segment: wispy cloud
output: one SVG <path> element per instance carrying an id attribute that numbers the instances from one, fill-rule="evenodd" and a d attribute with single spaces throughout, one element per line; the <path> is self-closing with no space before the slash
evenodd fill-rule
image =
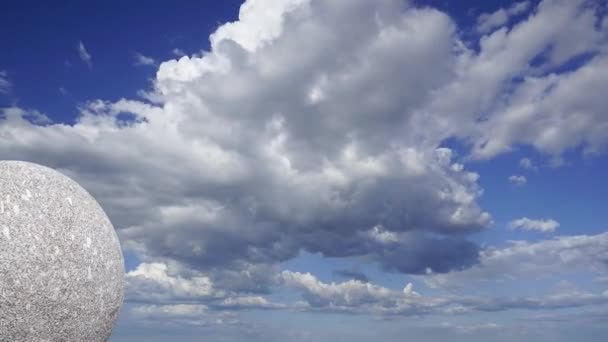
<path id="1" fill-rule="evenodd" d="M 187 55 L 186 54 L 182 49 L 176 48 L 172 50 L 172 54 L 179 57 Z"/>
<path id="2" fill-rule="evenodd" d="M 90 67 L 92 67 L 92 57 L 85 47 L 82 41 L 79 41 L 77 48 L 80 59 Z"/>
<path id="3" fill-rule="evenodd" d="M 6 71 L 0 70 L 0 94 L 5 94 L 9 93 L 12 87 L 12 85 L 8 79 L 8 75 Z"/>
<path id="4" fill-rule="evenodd" d="M 157 63 L 155 59 L 151 57 L 147 56 L 144 55 L 138 52 L 135 52 L 134 55 L 135 61 L 135 65 L 140 66 L 155 66 Z"/>
<path id="5" fill-rule="evenodd" d="M 527 10 L 530 6 L 530 1 L 523 1 L 521 2 L 515 3 L 510 7 L 506 9 L 502 8 L 492 13 L 485 13 L 479 16 L 478 20 L 477 27 L 478 32 L 483 33 L 487 33 L 498 27 L 505 25 L 511 17 L 521 14 Z"/>

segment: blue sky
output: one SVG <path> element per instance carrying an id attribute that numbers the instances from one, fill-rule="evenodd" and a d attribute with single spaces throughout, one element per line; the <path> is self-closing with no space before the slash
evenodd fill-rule
<path id="1" fill-rule="evenodd" d="M 605 341 L 608 312 L 608 184 L 607 180 L 608 117 L 604 90 L 608 85 L 608 24 L 606 1 L 382 1 L 250 0 L 209 2 L 84 3 L 80 1 L 5 3 L 0 14 L 0 158 L 34 161 L 60 170 L 78 181 L 100 201 L 118 232 L 126 259 L 126 299 L 111 341 L 331 341 L 335 340 L 504 341 L 518 339 Z"/>

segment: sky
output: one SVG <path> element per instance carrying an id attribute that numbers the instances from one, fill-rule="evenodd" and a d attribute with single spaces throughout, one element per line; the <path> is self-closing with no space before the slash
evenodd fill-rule
<path id="1" fill-rule="evenodd" d="M 0 160 L 26 160 L 52 167 L 75 179 L 101 203 L 118 233 L 125 258 L 125 301 L 110 341 L 369 341 L 510 341 L 514 340 L 605 341 L 608 337 L 608 155 L 608 16 L 606 0 L 479 1 L 333 0 L 251 0 L 237 1 L 60 2 L 24 1 L 0 5 Z"/>

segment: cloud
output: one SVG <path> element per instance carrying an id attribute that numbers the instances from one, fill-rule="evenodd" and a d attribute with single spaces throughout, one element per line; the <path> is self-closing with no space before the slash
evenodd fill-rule
<path id="1" fill-rule="evenodd" d="M 512 175 L 508 177 L 509 182 L 510 182 L 515 185 L 519 186 L 523 185 L 527 183 L 527 179 L 525 176 L 521 175 Z"/>
<path id="2" fill-rule="evenodd" d="M 370 256 L 387 270 L 420 273 L 430 267 L 438 273 L 475 264 L 479 248 L 464 236 L 488 227 L 492 217 L 476 203 L 483 190 L 477 184 L 478 175 L 454 162 L 451 150 L 413 136 L 426 133 L 407 127 L 413 110 L 450 74 L 455 27 L 448 16 L 434 9 L 403 9 L 398 1 L 339 3 L 280 3 L 272 10 L 253 2 L 243 6 L 240 21 L 220 27 L 212 38 L 212 51 L 199 57 L 185 57 L 160 64 L 154 90 L 160 105 L 124 99 L 114 103 L 94 101 L 84 107 L 75 124 L 34 125 L 17 116 L 3 121 L 0 155 L 7 158 L 27 159 L 60 168 L 80 181 L 97 196 L 111 216 L 125 246 L 146 263 L 174 261 L 208 276 L 216 285 L 240 284 L 243 290 L 267 291 L 271 280 L 243 278 L 247 269 L 264 269 L 295 257 L 301 250 L 333 257 Z M 368 233 L 379 225 L 401 237 L 388 245 Z M 312 104 L 309 97 L 312 88 L 320 94 Z M 422 71 L 420 62 L 432 63 L 435 67 Z M 269 12 L 272 18 L 256 15 Z"/>
<path id="3" fill-rule="evenodd" d="M 541 219 L 537 220 L 525 217 L 518 219 L 514 220 L 509 223 L 509 227 L 512 229 L 518 229 L 531 231 L 550 232 L 554 232 L 560 225 L 558 222 L 552 219 Z"/>
<path id="4" fill-rule="evenodd" d="M 183 318 L 199 318 L 207 313 L 207 307 L 203 305 L 191 304 L 177 304 L 173 305 L 152 305 L 138 306 L 133 309 L 133 313 L 138 316 L 142 316 L 148 318 L 157 316 L 159 318 L 165 318 L 169 316 L 181 318 L 183 323 Z"/>
<path id="5" fill-rule="evenodd" d="M 341 283 L 326 283 L 319 280 L 312 274 L 287 271 L 283 271 L 281 276 L 285 286 L 300 290 L 304 301 L 299 303 L 298 307 L 303 310 L 357 314 L 371 314 L 381 316 L 414 316 L 482 312 L 495 312 L 513 310 L 539 310 L 581 307 L 598 305 L 608 303 L 608 293 L 595 294 L 574 290 L 564 291 L 540 297 L 511 297 L 468 295 L 425 296 L 413 290 L 413 285 L 409 282 L 401 292 L 377 285 L 353 280 L 346 281 Z"/>
<path id="6" fill-rule="evenodd" d="M 356 313 L 383 312 L 390 312 L 397 311 L 405 313 L 406 311 L 415 310 L 419 314 L 444 304 L 442 299 L 435 300 L 428 298 L 424 299 L 418 293 L 414 291 L 411 283 L 407 284 L 401 292 L 396 291 L 380 286 L 356 280 L 351 280 L 340 283 L 325 283 L 318 280 L 313 274 L 287 271 L 282 271 L 281 278 L 285 286 L 301 290 L 307 306 L 314 310 L 321 310 Z"/>
<path id="7" fill-rule="evenodd" d="M 465 270 L 449 272 L 444 274 L 431 274 L 420 277 L 431 287 L 448 288 L 455 288 L 467 286 L 482 282 L 498 283 L 510 280 L 522 279 L 527 277 L 542 278 L 567 274 L 573 270 L 584 271 L 593 274 L 603 274 L 607 271 L 608 249 L 608 232 L 596 235 L 561 236 L 548 240 L 542 240 L 538 242 L 512 241 L 510 246 L 501 249 L 495 248 L 489 248 L 481 252 L 478 264 Z"/>
<path id="8" fill-rule="evenodd" d="M 519 166 L 524 169 L 529 170 L 537 170 L 537 167 L 531 159 L 527 158 L 522 158 L 519 163 Z"/>
<path id="9" fill-rule="evenodd" d="M 135 65 L 138 66 L 153 66 L 157 65 L 157 63 L 155 59 L 151 57 L 143 55 L 140 53 L 136 52 L 134 55 L 135 61 Z"/>
<path id="10" fill-rule="evenodd" d="M 471 334 L 483 331 L 490 331 L 494 333 L 497 331 L 503 330 L 505 326 L 495 323 L 483 323 L 479 324 L 459 325 L 447 322 L 442 322 L 439 326 L 443 329 L 448 329 L 456 333 L 461 334 Z"/>
<path id="11" fill-rule="evenodd" d="M 189 327 L 204 327 L 227 326 L 233 328 L 241 326 L 245 324 L 238 315 L 228 312 L 218 312 L 210 311 L 207 306 L 199 304 L 178 304 L 164 305 L 147 304 L 143 305 L 138 305 L 131 308 L 126 313 L 129 317 L 135 319 L 135 324 L 147 326 L 155 328 L 162 327 L 176 327 L 180 328 Z"/>
<path id="12" fill-rule="evenodd" d="M 81 60 L 90 67 L 92 66 L 92 57 L 85 47 L 82 41 L 79 41 L 77 46 L 78 50 L 78 53 Z"/>
<path id="13" fill-rule="evenodd" d="M 174 48 L 172 51 L 172 54 L 178 57 L 181 57 L 186 55 L 186 54 L 183 50 L 178 48 Z"/>
<path id="14" fill-rule="evenodd" d="M 581 0 L 547 0 L 540 3 L 525 20 L 517 21 L 510 29 L 504 28 L 479 38 L 479 49 L 470 49 L 465 43 L 456 44 L 456 61 L 449 77 L 435 93 L 442 95 L 433 97 L 415 112 L 410 125 L 426 132 L 437 141 L 454 138 L 470 146 L 469 157 L 473 159 L 488 159 L 513 150 L 516 145 L 529 145 L 557 160 L 566 150 L 581 146 L 585 154 L 601 153 L 605 149 L 608 139 L 603 128 L 607 123 L 597 85 L 607 81 L 604 64 L 608 60 L 604 46 L 608 36 L 608 30 L 597 23 L 604 15 L 596 4 Z M 583 61 L 578 68 L 568 68 L 568 63 L 578 58 Z M 569 31 L 568 26 L 577 27 Z"/>
<path id="15" fill-rule="evenodd" d="M 226 295 L 220 290 L 215 289 L 210 278 L 201 275 L 185 278 L 176 273 L 172 275 L 168 273 L 168 265 L 161 263 L 141 263 L 135 270 L 128 272 L 125 276 L 127 280 L 127 291 L 129 300 L 152 302 L 175 301 L 202 300 L 208 298 L 214 298 L 223 297 Z"/>
<path id="16" fill-rule="evenodd" d="M 74 123 L 36 123 L 30 119 L 43 114 L 14 107 L 0 109 L 0 158 L 28 160 L 59 169 L 84 185 L 103 205 L 117 229 L 125 249 L 135 254 L 142 264 L 128 275 L 130 298 L 142 305 L 178 305 L 190 300 L 213 311 L 225 306 L 254 305 L 268 308 L 268 295 L 277 284 L 278 265 L 305 251 L 335 258 L 366 257 L 386 271 L 416 274 L 434 284 L 557 272 L 553 262 L 563 257 L 561 266 L 602 267 L 597 256 L 561 244 L 580 244 L 601 255 L 603 238 L 565 237 L 535 244 L 520 242 L 503 249 L 483 249 L 467 238 L 491 225 L 493 217 L 478 204 L 483 193 L 478 174 L 467 169 L 443 143 L 450 138 L 463 142 L 462 160 L 490 159 L 523 143 L 554 157 L 583 143 L 585 153 L 601 152 L 608 141 L 603 90 L 608 81 L 604 26 L 598 26 L 594 5 L 578 1 L 543 1 L 526 19 L 478 38 L 475 50 L 458 35 L 461 30 L 448 15 L 432 8 L 407 6 L 397 1 L 246 1 L 236 22 L 221 25 L 211 37 L 210 51 L 160 63 L 148 101 L 122 99 L 115 102 L 96 100 L 84 105 Z M 402 292 L 354 281 L 325 286 L 306 276 L 290 274 L 288 284 L 310 294 L 310 306 L 327 307 L 334 300 L 344 308 L 353 303 L 398 303 L 381 312 L 416 313 L 431 311 L 448 299 L 421 303 Z M 590 56 L 573 71 L 562 66 L 579 56 Z M 92 59 L 80 41 L 79 54 L 89 66 Z M 534 263 L 529 263 L 529 250 L 539 249 Z M 147 297 L 158 303 L 143 303 Z"/>
<path id="17" fill-rule="evenodd" d="M 583 1 L 566 1 L 555 0 L 541 2 L 533 15 L 516 25 L 510 30 L 501 29 L 481 39 L 481 51 L 469 72 L 475 74 L 485 68 L 484 74 L 472 77 L 480 85 L 485 84 L 489 86 L 481 97 L 490 96 L 487 109 L 493 112 L 484 116 L 489 119 L 477 127 L 479 136 L 474 139 L 473 157 L 488 158 L 510 150 L 516 143 L 531 145 L 539 151 L 558 157 L 568 149 L 581 145 L 585 154 L 602 152 L 608 140 L 604 127 L 608 124 L 603 114 L 602 99 L 598 90 L 608 79 L 605 71 L 608 60 L 604 46 L 608 30 L 596 25 L 597 20 L 595 4 Z M 588 59 L 577 69 L 559 72 L 552 72 L 556 67 L 563 66 L 575 58 L 584 58 Z M 513 77 L 521 77 L 522 81 L 516 84 L 510 83 Z M 505 94 L 503 101 L 496 98 L 495 94 Z M 576 27 L 576 30 L 565 30 L 563 25 Z"/>
<path id="18" fill-rule="evenodd" d="M 527 11 L 530 6 L 530 1 L 523 1 L 515 3 L 506 9 L 501 8 L 496 11 L 492 13 L 485 13 L 479 16 L 477 20 L 477 31 L 481 33 L 487 33 L 497 28 L 505 25 L 511 17 L 522 14 L 523 12 Z"/>
<path id="19" fill-rule="evenodd" d="M 366 282 L 370 282 L 370 281 L 369 277 L 362 272 L 361 272 L 357 270 L 349 269 L 345 269 L 343 270 L 337 270 L 333 272 L 334 275 L 341 278 L 359 280 L 357 281 Z"/>
<path id="20" fill-rule="evenodd" d="M 415 232 L 393 233 L 395 240 L 378 240 L 374 237 L 375 243 L 369 243 L 377 253 L 376 258 L 384 270 L 415 274 L 423 274 L 429 270 L 440 273 L 458 269 L 466 268 L 477 263 L 479 254 L 479 247 L 475 244 L 460 237 L 438 237 L 427 234 L 422 234 Z"/>
<path id="21" fill-rule="evenodd" d="M 134 270 L 126 273 L 126 285 L 127 301 L 148 307 L 169 308 L 186 304 L 192 304 L 186 308 L 199 308 L 204 307 L 206 311 L 230 310 L 235 311 L 247 309 L 275 309 L 284 308 L 282 304 L 274 303 L 260 295 L 243 294 L 239 291 L 234 291 L 228 286 L 218 286 L 212 278 L 199 272 L 185 271 L 175 264 L 171 267 L 163 263 L 142 263 Z"/>
<path id="22" fill-rule="evenodd" d="M 126 313 L 129 319 L 134 318 L 138 324 L 153 326 L 173 326 L 177 327 L 226 325 L 236 327 L 246 325 L 238 313 L 239 310 L 256 309 L 265 309 L 372 315 L 385 319 L 402 316 L 449 315 L 495 312 L 514 310 L 531 310 L 536 311 L 594 306 L 608 303 L 608 295 L 583 292 L 570 288 L 541 297 L 491 297 L 479 295 L 443 295 L 427 296 L 415 291 L 412 283 L 407 283 L 400 291 L 365 282 L 354 280 L 326 283 L 309 273 L 294 272 L 286 270 L 278 274 L 281 284 L 300 293 L 303 300 L 287 304 L 272 303 L 265 298 L 258 296 L 229 297 L 213 304 L 194 302 L 153 304 L 139 303 L 134 306 L 128 303 Z M 499 327 L 491 325 L 471 325 L 457 331 L 463 333 L 472 332 L 476 329 L 491 329 Z M 457 328 L 457 325 L 444 325 L 445 328 Z"/>
<path id="23" fill-rule="evenodd" d="M 0 94 L 5 94 L 9 93 L 12 87 L 12 85 L 8 79 L 8 74 L 6 71 L 0 70 Z"/>

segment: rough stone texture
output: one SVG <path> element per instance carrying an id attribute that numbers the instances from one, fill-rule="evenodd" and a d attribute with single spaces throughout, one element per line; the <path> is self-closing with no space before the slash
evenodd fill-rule
<path id="1" fill-rule="evenodd" d="M 31 163 L 11 161 L 0 161 L 0 341 L 39 341 L 88 342 L 107 341 L 122 303 L 124 282 L 124 261 L 117 236 L 108 218 L 95 199 L 74 181 L 54 170 Z"/>

